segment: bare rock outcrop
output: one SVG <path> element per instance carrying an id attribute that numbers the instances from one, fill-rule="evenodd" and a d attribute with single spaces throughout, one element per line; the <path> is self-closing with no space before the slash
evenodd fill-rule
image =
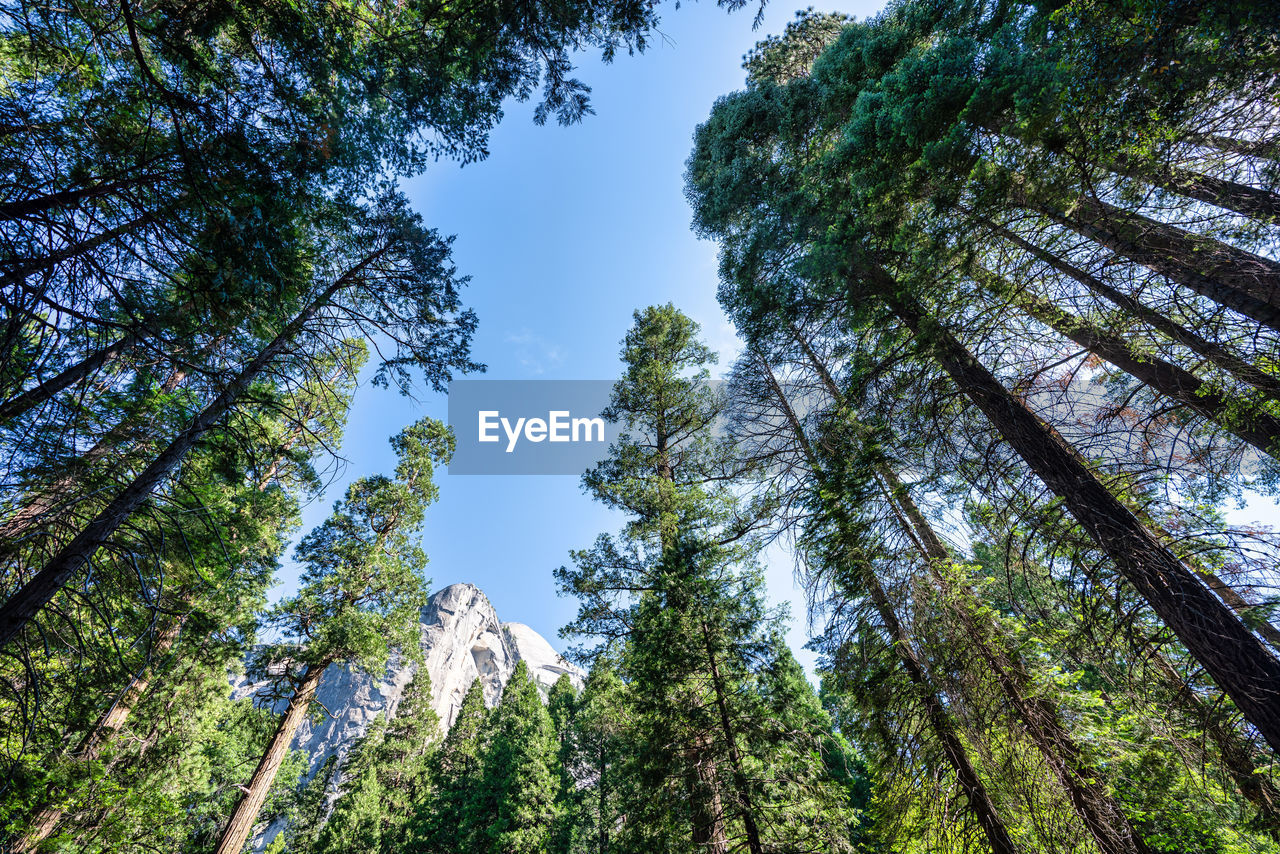
<path id="1" fill-rule="evenodd" d="M 421 648 L 424 666 L 431 679 L 432 705 L 445 732 L 453 724 L 465 693 L 475 679 L 480 679 L 486 703 L 491 707 L 497 704 L 504 687 L 521 659 L 544 693 L 566 672 L 579 689 L 586 674 L 562 658 L 540 634 L 521 623 L 502 623 L 485 594 L 474 585 L 462 583 L 448 586 L 431 596 L 421 615 Z M 339 771 L 356 741 L 363 736 L 378 715 L 394 716 L 404 690 L 417 666 L 394 661 L 379 678 L 344 666 L 331 666 L 323 676 L 316 696 L 325 713 L 319 723 L 305 720 L 294 739 L 293 748 L 305 751 L 309 758 L 309 773 L 314 774 L 333 755 Z M 252 850 L 261 850 L 282 828 L 275 822 L 254 836 Z M 238 698 L 254 693 L 259 686 L 243 679 L 233 684 L 233 696 Z M 335 778 L 334 796 L 340 773 Z M 283 711 L 283 700 L 276 711 Z"/>

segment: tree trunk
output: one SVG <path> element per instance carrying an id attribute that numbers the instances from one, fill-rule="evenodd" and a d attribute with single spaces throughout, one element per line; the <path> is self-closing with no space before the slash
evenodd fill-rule
<path id="1" fill-rule="evenodd" d="M 79 243 L 54 251 L 42 257 L 23 259 L 10 271 L 0 278 L 0 289 L 19 284 L 34 274 L 49 270 L 66 261 L 78 257 L 116 240 L 152 221 L 155 216 L 150 213 L 145 213 L 129 221 L 104 231 Z"/>
<path id="2" fill-rule="evenodd" d="M 281 354 L 326 303 L 385 251 L 385 247 L 371 254 L 329 286 L 291 321 L 165 449 L 66 546 L 50 559 L 42 569 L 0 607 L 0 647 L 7 645 L 134 512 L 138 510 L 203 435 L 216 425 L 271 361 Z"/>
<path id="3" fill-rule="evenodd" d="M 137 704 L 146 693 L 154 675 L 154 661 L 168 654 L 176 642 L 185 621 L 183 617 L 172 621 L 157 638 L 151 650 L 147 667 L 130 684 L 122 695 L 107 709 L 103 712 L 72 754 L 74 760 L 87 763 L 97 759 L 107 744 L 116 736 Z M 24 835 L 14 846 L 14 854 L 25 854 L 36 851 L 40 843 L 54 831 L 65 813 L 65 808 L 50 800 L 32 818 Z"/>
<path id="4" fill-rule="evenodd" d="M 248 786 L 224 829 L 215 854 L 240 854 L 258 819 L 258 815 L 299 726 L 307 715 L 317 687 L 326 666 L 326 662 L 319 662 L 308 667 L 297 686 L 279 723 L 275 734 L 249 782 Z"/>
<path id="5" fill-rule="evenodd" d="M 1266 454 L 1280 458 L 1280 419 L 1266 413 L 1246 408 L 1217 391 L 1206 387 L 1203 381 L 1181 367 L 1153 355 L 1134 356 L 1125 341 L 1075 316 L 1054 304 L 1017 289 L 993 273 L 978 266 L 976 276 L 991 292 L 1008 299 L 1023 312 L 1083 348 L 1129 374 L 1160 394 L 1183 405 Z"/>
<path id="6" fill-rule="evenodd" d="M 1143 304 L 1137 299 L 1120 291 L 1044 249 L 1031 243 L 1012 231 L 986 220 L 985 225 L 995 233 L 1044 263 L 1084 285 L 1087 289 L 1117 306 L 1242 382 L 1253 386 L 1274 400 L 1280 401 L 1280 378 L 1270 375 L 1227 351 L 1223 347 L 1204 338 Z"/>
<path id="7" fill-rule="evenodd" d="M 1266 223 L 1273 222 L 1280 217 L 1280 195 L 1263 189 L 1173 166 L 1157 170 L 1149 169 L 1122 157 L 1117 159 L 1108 167 L 1119 174 L 1138 179 L 1172 193 L 1202 202 Z"/>
<path id="8" fill-rule="evenodd" d="M 855 558 L 850 561 L 891 637 L 895 651 L 923 707 L 930 726 L 955 774 L 970 810 L 988 842 L 993 854 L 1017 854 L 1018 850 L 999 816 L 994 803 L 976 771 L 948 711 L 932 685 L 907 633 L 898 620 L 888 598 L 874 573 L 866 562 Z M 764 356 L 757 352 L 755 356 L 767 378 L 771 389 L 815 475 L 821 472 L 819 461 L 805 430 Z M 831 376 L 802 335 L 793 328 L 793 334 L 837 403 L 842 397 Z M 848 525 L 843 509 L 837 506 L 836 510 L 842 536 L 847 536 Z"/>
<path id="9" fill-rule="evenodd" d="M 0 221 L 27 217 L 59 207 L 78 207 L 82 202 L 143 184 L 159 181 L 166 174 L 153 172 L 115 181 L 104 182 L 78 188 L 58 191 L 17 201 L 0 204 Z"/>
<path id="10" fill-rule="evenodd" d="M 1222 763 L 1242 796 L 1257 807 L 1259 818 L 1272 838 L 1280 837 L 1280 790 L 1254 760 L 1253 752 L 1237 733 L 1218 719 L 1220 712 L 1198 695 L 1158 649 L 1148 642 L 1148 654 L 1162 678 L 1180 701 L 1198 719 L 1203 722 L 1204 733 L 1218 748 Z"/>
<path id="11" fill-rule="evenodd" d="M 918 698 L 922 702 L 930 726 L 956 776 L 969 808 L 987 840 L 993 854 L 1018 854 L 1018 850 L 999 816 L 994 803 L 977 773 L 947 709 L 934 689 L 905 631 L 897 619 L 887 596 L 870 570 L 861 572 L 862 579 L 881 619 L 890 633 L 900 660 Z"/>
<path id="12" fill-rule="evenodd" d="M 1170 280 L 1237 312 L 1273 330 L 1280 331 L 1280 264 L 1208 239 L 1190 235 L 1176 228 L 1091 200 L 1081 200 L 1076 213 L 1067 213 L 1048 205 L 1029 202 L 1027 207 L 1120 255 L 1146 267 Z"/>
<path id="13" fill-rule="evenodd" d="M 3 541 L 12 541 L 22 537 L 38 526 L 47 534 L 53 529 L 48 514 L 58 508 L 68 496 L 74 494 L 80 482 L 79 475 L 97 461 L 113 453 L 119 453 L 120 444 L 128 440 L 138 443 L 142 437 L 136 432 L 141 425 L 137 413 L 126 416 L 116 423 L 92 446 L 62 472 L 53 483 L 31 495 L 23 506 L 0 525 L 0 549 L 4 548 Z M 186 370 L 175 368 L 161 385 L 161 390 L 167 394 L 177 389 L 186 377 Z"/>
<path id="14" fill-rule="evenodd" d="M 14 418 L 50 399 L 60 392 L 82 381 L 116 358 L 134 348 L 143 339 L 140 333 L 132 332 L 99 349 L 76 364 L 68 367 L 55 376 L 0 403 L 0 423 Z"/>
<path id="15" fill-rule="evenodd" d="M 1055 430 L 1033 414 L 1004 387 L 955 338 L 911 298 L 898 292 L 898 283 L 880 266 L 864 265 L 858 268 L 859 280 L 865 280 L 916 337 L 920 350 L 937 362 L 1041 480 L 1056 495 L 1095 542 L 1263 736 L 1274 751 L 1280 753 L 1280 662 L 1196 577 L 1167 547 L 1160 543 L 1098 479 L 1083 459 Z"/>
<path id="16" fill-rule="evenodd" d="M 1249 603 L 1232 587 L 1215 573 L 1205 567 L 1193 566 L 1197 573 L 1220 598 L 1239 615 L 1244 616 L 1256 610 L 1257 606 Z M 1278 651 L 1280 651 L 1280 631 L 1269 621 L 1263 620 L 1255 627 L 1255 631 Z"/>
<path id="17" fill-rule="evenodd" d="M 1084 760 L 1083 753 L 1063 724 L 1056 708 L 1045 698 L 1027 696 L 1031 680 L 1024 663 L 1004 650 L 998 640 L 993 644 L 986 631 L 976 622 L 970 608 L 976 597 L 966 586 L 955 590 L 943 569 L 952 562 L 948 551 L 895 473 L 881 465 L 878 472 L 884 492 L 904 531 L 915 543 L 935 582 L 945 597 L 959 597 L 954 608 L 965 633 L 987 666 L 1023 727 L 1066 793 L 1075 813 L 1104 854 L 1147 854 L 1150 850 L 1131 825 L 1123 808 Z"/>
<path id="18" fill-rule="evenodd" d="M 687 771 L 686 784 L 689 792 L 691 812 L 692 838 L 694 849 L 701 854 L 728 854 L 729 849 L 725 827 L 725 820 L 714 761 L 709 756 L 709 740 L 705 736 L 700 738 L 690 757 L 691 766 Z"/>
<path id="19" fill-rule="evenodd" d="M 1216 134 L 1198 134 L 1190 136 L 1190 140 L 1195 144 L 1214 149 L 1226 153 L 1280 161 L 1280 142 L 1273 140 L 1250 141 L 1236 139 L 1228 136 Z"/>
<path id="20" fill-rule="evenodd" d="M 703 620 L 701 627 L 711 675 L 714 694 L 722 728 L 722 734 L 727 747 L 734 784 L 742 807 L 741 814 L 747 838 L 748 850 L 754 854 L 765 854 L 754 814 L 755 809 L 739 751 L 728 708 L 727 701 L 708 626 Z"/>

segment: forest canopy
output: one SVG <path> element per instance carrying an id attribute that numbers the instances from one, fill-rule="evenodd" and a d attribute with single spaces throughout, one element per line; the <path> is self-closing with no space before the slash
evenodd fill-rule
<path id="1" fill-rule="evenodd" d="M 523 659 L 495 687 L 478 671 L 446 716 L 423 656 L 427 556 L 419 534 L 455 445 L 448 426 L 425 416 L 390 438 L 395 461 L 326 495 L 358 381 L 427 396 L 483 366 L 452 243 L 415 210 L 400 183 L 441 162 L 477 163 L 511 103 L 529 101 L 535 123 L 590 120 L 590 90 L 573 69 L 584 50 L 605 59 L 644 51 L 661 28 L 653 0 L 142 4 L 11 0 L 0 16 L 0 848 L 17 852 L 491 852 L 497 854 L 913 852 L 1263 852 L 1280 850 L 1280 642 L 1276 531 L 1235 522 L 1242 501 L 1276 498 L 1280 464 L 1280 4 L 1226 0 L 897 0 L 869 20 L 807 9 L 745 56 L 743 86 L 709 105 L 684 173 L 694 231 L 719 249 L 718 301 L 741 341 L 722 373 L 699 325 L 679 308 L 636 293 L 605 418 L 620 435 L 580 484 L 620 525 L 575 549 L 547 580 L 578 609 L 562 633 L 580 667 L 545 685 Z M 296 736 L 327 713 L 317 689 L 335 674 L 406 673 L 398 699 L 326 762 L 298 750 Z M 812 680 L 786 642 L 786 613 L 769 605 L 763 566 L 777 552 L 795 567 L 818 664 Z M 302 535 L 303 505 L 336 496 L 330 514 Z M 289 554 L 301 574 L 288 596 L 272 592 Z"/>

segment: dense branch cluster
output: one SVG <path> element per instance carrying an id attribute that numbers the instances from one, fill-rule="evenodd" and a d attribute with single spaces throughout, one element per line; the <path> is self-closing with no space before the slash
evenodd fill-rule
<path id="1" fill-rule="evenodd" d="M 817 627 L 827 702 L 845 733 L 863 748 L 882 788 L 881 832 L 911 850 L 1098 850 L 1103 852 L 1261 850 L 1280 832 L 1272 767 L 1280 742 L 1280 633 L 1268 622 L 1278 545 L 1272 532 L 1227 523 L 1233 501 L 1272 488 L 1279 454 L 1275 363 L 1280 264 L 1277 259 L 1277 33 L 1271 4 L 901 3 L 862 24 L 809 13 L 748 58 L 748 88 L 723 98 L 698 133 L 687 179 L 698 229 L 722 242 L 722 303 L 748 341 L 733 382 L 743 452 L 773 469 L 761 490 L 778 495 L 777 530 L 792 537 Z"/>

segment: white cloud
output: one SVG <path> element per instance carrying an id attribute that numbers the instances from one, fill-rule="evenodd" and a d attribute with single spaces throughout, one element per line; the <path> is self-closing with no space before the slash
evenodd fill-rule
<path id="1" fill-rule="evenodd" d="M 518 365 L 533 375 L 542 375 L 548 370 L 556 368 L 563 364 L 565 355 L 562 347 L 541 337 L 526 328 L 516 332 L 508 332 L 505 338 L 506 343 L 513 345 L 513 355 Z"/>

